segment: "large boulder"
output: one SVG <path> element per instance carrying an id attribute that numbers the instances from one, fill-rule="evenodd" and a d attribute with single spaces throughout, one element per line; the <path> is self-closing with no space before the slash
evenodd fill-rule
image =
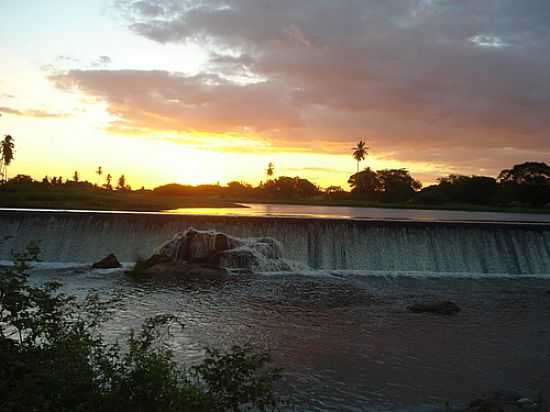
<path id="1" fill-rule="evenodd" d="M 175 235 L 172 240 L 166 242 L 155 250 L 154 254 L 168 257 L 176 261 L 181 261 L 206 262 L 215 254 L 242 246 L 247 243 L 246 240 L 235 238 L 219 232 L 211 231 L 199 231 L 191 228 L 186 231 Z"/>
<path id="2" fill-rule="evenodd" d="M 109 254 L 109 255 L 99 261 L 94 263 L 91 268 L 98 269 L 110 269 L 119 268 L 122 266 L 115 255 L 113 254 Z"/>
<path id="3" fill-rule="evenodd" d="M 136 265 L 135 271 L 142 273 L 162 273 L 169 272 L 186 273 L 190 271 L 196 272 L 201 270 L 220 273 L 220 269 L 231 269 L 243 271 L 266 271 L 285 270 L 289 269 L 287 262 L 283 258 L 282 247 L 279 242 L 271 238 L 239 238 L 215 231 L 201 231 L 191 228 L 184 232 L 179 233 L 156 249 L 150 258 Z"/>
<path id="4" fill-rule="evenodd" d="M 430 303 L 418 303 L 407 307 L 408 310 L 414 313 L 434 313 L 444 315 L 450 315 L 458 313 L 461 310 L 459 306 L 452 302 L 448 301 L 437 301 Z"/>

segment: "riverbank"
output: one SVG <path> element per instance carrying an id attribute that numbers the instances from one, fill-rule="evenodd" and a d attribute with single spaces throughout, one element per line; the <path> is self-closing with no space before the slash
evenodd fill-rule
<path id="1" fill-rule="evenodd" d="M 101 189 L 95 190 L 61 189 L 63 190 L 27 191 L 1 191 L 0 196 L 0 207 L 10 208 L 39 209 L 84 210 L 113 211 L 156 212 L 167 210 L 183 208 L 237 208 L 245 206 L 223 199 L 208 197 L 203 198 L 161 195 L 152 193 L 148 191 L 106 191 Z"/>
<path id="2" fill-rule="evenodd" d="M 25 191 L 1 191 L 0 196 L 0 207 L 5 208 L 38 209 L 116 211 L 143 212 L 159 212 L 179 209 L 202 208 L 245 208 L 242 203 L 250 203 L 271 205 L 331 206 L 357 208 L 401 209 L 424 210 L 440 210 L 472 212 L 484 212 L 536 214 L 550 214 L 550 208 L 504 207 L 486 206 L 467 204 L 456 204 L 430 205 L 410 203 L 387 203 L 348 199 L 340 200 L 316 199 L 289 199 L 277 200 L 261 198 L 228 198 L 216 196 L 209 196 L 201 197 L 197 196 L 163 195 L 146 191 L 110 191 L 99 190 L 95 191 L 71 190 L 70 189 L 33 192 Z"/>

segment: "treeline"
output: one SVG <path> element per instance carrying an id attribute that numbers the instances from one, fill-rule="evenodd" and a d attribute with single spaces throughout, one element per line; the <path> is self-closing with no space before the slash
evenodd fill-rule
<path id="1" fill-rule="evenodd" d="M 367 168 L 350 176 L 348 183 L 351 189 L 348 191 L 340 186 L 330 186 L 323 189 L 304 178 L 283 176 L 275 179 L 271 179 L 256 186 L 240 182 L 230 182 L 226 186 L 212 185 L 191 186 L 171 184 L 154 188 L 153 193 L 164 195 L 185 196 L 215 196 L 228 198 L 232 200 L 314 200 L 321 201 L 326 200 L 339 203 L 358 201 L 387 204 L 438 205 L 469 205 L 515 207 L 534 207 L 538 208 L 550 206 L 550 166 L 544 163 L 527 162 L 502 171 L 498 177 L 453 175 L 439 179 L 437 184 L 422 188 L 422 184 L 410 175 L 406 169 L 386 169 L 377 171 Z"/>
<path id="2" fill-rule="evenodd" d="M 540 208 L 550 208 L 550 167 L 546 163 L 534 162 L 526 162 L 502 171 L 497 178 L 482 176 L 470 176 L 452 175 L 448 177 L 439 179 L 439 183 L 425 188 L 415 195 L 414 201 L 420 204 L 443 204 L 454 203 L 519 207 L 526 206 Z"/>
<path id="3" fill-rule="evenodd" d="M 420 182 L 411 177 L 406 169 L 374 171 L 368 168 L 351 176 L 348 182 L 352 188 L 350 197 L 365 199 L 387 203 L 411 203 L 421 205 L 473 204 L 474 205 L 520 207 L 524 206 L 541 208 L 550 206 L 550 167 L 545 163 L 527 162 L 504 170 L 497 177 L 452 175 L 438 179 L 437 184 L 422 188 Z"/>
<path id="4" fill-rule="evenodd" d="M 80 180 L 79 171 L 75 171 L 72 177 L 64 179 L 62 176 L 57 177 L 57 176 L 52 177 L 46 176 L 40 180 L 34 180 L 30 175 L 19 174 L 5 182 L 0 186 L 0 190 L 20 189 L 25 187 L 28 188 L 65 188 L 76 188 L 86 190 L 102 190 L 111 191 L 115 190 L 120 191 L 132 191 L 131 187 L 127 182 L 125 175 L 123 173 L 117 180 L 116 185 L 112 186 L 112 178 L 110 174 L 106 175 L 105 183 L 98 185 L 98 184 Z"/>
<path id="5" fill-rule="evenodd" d="M 114 189 L 110 184 L 98 185 L 73 179 L 64 181 L 60 178 L 48 179 L 37 181 L 26 175 L 19 175 L 0 186 L 0 191 L 14 191 L 26 188 L 31 190 L 59 188 L 76 188 L 84 190 L 108 192 L 113 190 L 142 193 L 153 197 L 214 198 L 235 201 L 271 201 L 275 202 L 302 201 L 337 204 L 370 203 L 405 205 L 471 205 L 509 207 L 532 207 L 537 208 L 550 207 L 550 167 L 545 163 L 527 162 L 502 171 L 497 177 L 452 175 L 439 179 L 437 184 L 423 188 L 420 182 L 405 169 L 386 169 L 377 171 L 367 168 L 352 175 L 348 180 L 350 191 L 338 186 L 322 188 L 304 178 L 283 176 L 269 179 L 255 186 L 242 182 L 233 181 L 224 186 L 220 185 L 196 185 L 168 184 L 149 190 L 143 188 L 138 191 L 131 191 L 123 175 L 119 179 L 118 184 Z"/>

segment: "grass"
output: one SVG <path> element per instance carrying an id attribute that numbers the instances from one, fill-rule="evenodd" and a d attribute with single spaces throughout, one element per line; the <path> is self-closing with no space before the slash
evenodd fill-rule
<path id="1" fill-rule="evenodd" d="M 88 191 L 64 188 L 44 191 L 0 191 L 0 207 L 21 208 L 60 209 L 93 210 L 134 211 L 152 212 L 183 208 L 212 208 L 239 207 L 241 206 L 219 198 L 193 198 L 178 196 L 163 196 L 146 192 L 124 192 Z"/>

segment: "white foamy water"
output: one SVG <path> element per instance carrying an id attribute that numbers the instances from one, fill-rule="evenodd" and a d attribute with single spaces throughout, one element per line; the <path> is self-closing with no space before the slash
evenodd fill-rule
<path id="1" fill-rule="evenodd" d="M 90 263 L 114 252 L 121 262 L 131 262 L 150 255 L 154 249 L 177 233 L 193 227 L 199 230 L 214 230 L 241 238 L 271 237 L 282 244 L 285 258 L 315 270 L 362 270 L 376 272 L 469 273 L 524 275 L 550 275 L 550 224 L 531 224 L 460 222 L 357 221 L 353 220 L 274 218 L 224 216 L 204 216 L 108 213 L 94 212 L 82 213 L 3 211 L 0 215 L 0 259 L 9 259 L 11 250 L 21 250 L 31 241 L 39 241 L 44 261 Z"/>

